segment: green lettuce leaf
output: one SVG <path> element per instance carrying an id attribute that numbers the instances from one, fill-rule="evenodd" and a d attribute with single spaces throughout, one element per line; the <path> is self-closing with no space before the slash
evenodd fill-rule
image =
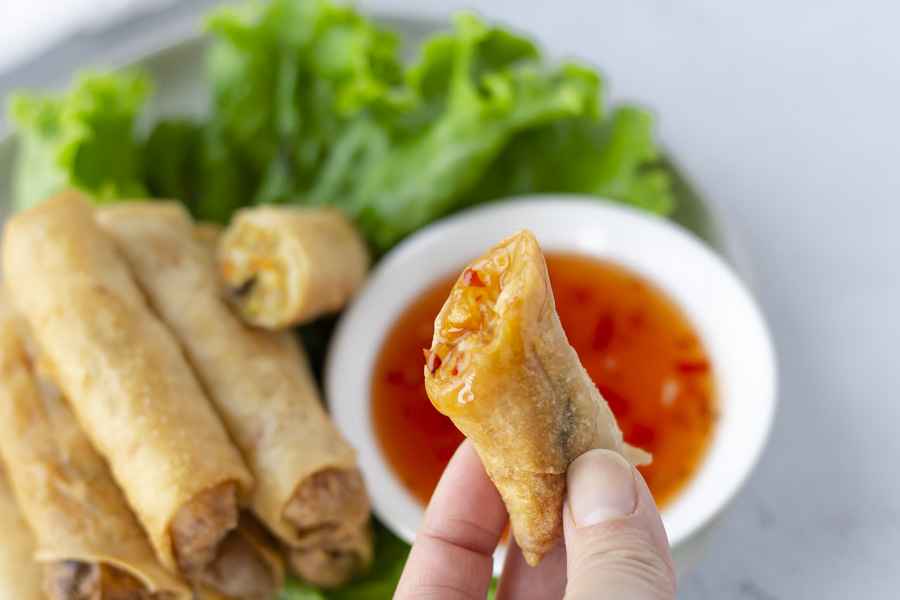
<path id="1" fill-rule="evenodd" d="M 488 175 L 479 183 L 476 195 L 471 199 L 472 203 L 504 197 L 537 193 L 564 193 L 596 195 L 636 206 L 654 213 L 667 215 L 675 208 L 668 169 L 664 166 L 653 138 L 652 117 L 646 112 L 630 107 L 624 107 L 617 110 L 610 119 L 604 121 L 590 118 L 563 119 L 540 128 L 523 132 L 509 144 L 488 171 Z"/>
<path id="2" fill-rule="evenodd" d="M 471 14 L 458 15 L 456 35 L 438 37 L 426 46 L 422 62 L 411 69 L 407 80 L 419 103 L 407 112 L 404 129 L 387 132 L 372 120 L 360 115 L 330 156 L 315 187 L 296 201 L 318 204 L 337 204 L 356 217 L 376 249 L 382 252 L 416 229 L 466 204 L 466 199 L 493 161 L 515 134 L 565 118 L 594 113 L 597 77 L 585 71 L 553 70 L 542 66 L 530 44 L 488 26 Z"/>
<path id="3" fill-rule="evenodd" d="M 14 182 L 15 203 L 18 209 L 29 207 L 68 187 L 78 188 L 99 201 L 146 196 L 147 192 L 140 179 L 140 151 L 133 135 L 134 118 L 147 101 L 150 87 L 147 77 L 140 71 L 130 70 L 113 74 L 83 73 L 67 93 L 21 92 L 11 96 L 8 107 L 10 118 L 19 136 L 19 153 Z"/>

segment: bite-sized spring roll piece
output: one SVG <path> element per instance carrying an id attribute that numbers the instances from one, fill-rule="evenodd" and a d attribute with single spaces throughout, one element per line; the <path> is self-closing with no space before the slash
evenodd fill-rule
<path id="1" fill-rule="evenodd" d="M 278 206 L 259 206 L 238 211 L 221 238 L 218 255 L 221 274 L 229 297 L 239 314 L 250 324 L 267 329 L 278 329 L 310 321 L 319 316 L 339 310 L 352 298 L 365 279 L 370 262 L 367 246 L 355 224 L 339 210 L 327 208 L 305 208 Z"/>
<path id="2" fill-rule="evenodd" d="M 342 585 L 367 571 L 371 566 L 373 555 L 373 542 L 370 525 L 367 523 L 354 528 L 348 528 L 344 533 L 334 536 L 319 545 L 306 549 L 288 549 L 287 554 L 289 565 L 297 576 L 314 585 L 328 588 Z"/>
<path id="3" fill-rule="evenodd" d="M 238 528 L 229 533 L 221 545 L 218 555 L 205 571 L 197 588 L 198 600 L 269 600 L 274 597 L 284 580 L 284 562 L 278 551 L 276 542 L 250 514 L 243 512 Z"/>
<path id="4" fill-rule="evenodd" d="M 114 243 L 97 225 L 91 205 L 82 197 L 70 191 L 13 217 L 7 224 L 3 241 L 2 263 L 11 295 L 32 329 L 53 376 L 68 399 L 90 441 L 106 461 L 164 565 L 193 581 L 215 557 L 217 547 L 238 522 L 238 493 L 248 494 L 253 481 L 238 451 L 209 402 L 174 336 L 151 311 Z"/>
<path id="5" fill-rule="evenodd" d="M 463 271 L 435 322 L 433 345 L 426 353 L 425 380 L 427 393 L 436 408 L 451 419 L 473 443 L 507 507 L 515 537 L 528 563 L 535 566 L 562 538 L 562 508 L 566 485 L 566 471 L 572 460 L 590 449 L 603 448 L 617 451 L 634 464 L 649 462 L 649 455 L 625 443 L 612 413 L 568 342 L 557 315 L 544 258 L 532 233 L 522 229 L 496 245 Z"/>
<path id="6" fill-rule="evenodd" d="M 25 521 L 16 502 L 13 491 L 2 470 L 4 465 L 0 464 L 0 600 L 37 600 L 45 597 L 41 590 L 41 571 L 34 557 L 36 547 L 33 535 Z"/>
<path id="7" fill-rule="evenodd" d="M 101 598 L 191 599 L 191 592 L 187 586 L 159 563 L 144 532 L 133 515 L 104 462 L 92 447 L 54 384 L 36 370 L 39 357 L 27 326 L 14 309 L 4 289 L 0 288 L 0 451 L 26 519 L 35 535 L 37 546 L 35 558 L 44 568 L 44 588 L 50 598 L 62 600 Z M 82 594 L 89 589 L 97 592 L 92 596 Z"/>
<path id="8" fill-rule="evenodd" d="M 234 439 L 244 455 L 257 482 L 250 499 L 253 512 L 286 545 L 307 548 L 368 520 L 369 502 L 352 447 L 344 440 L 324 409 L 301 347 L 288 339 L 273 341 L 271 332 L 251 329 L 233 314 L 220 292 L 213 256 L 195 239 L 189 214 L 176 203 L 152 202 L 120 204 L 98 210 L 99 223 L 115 238 L 155 310 L 178 336 L 189 358 Z"/>

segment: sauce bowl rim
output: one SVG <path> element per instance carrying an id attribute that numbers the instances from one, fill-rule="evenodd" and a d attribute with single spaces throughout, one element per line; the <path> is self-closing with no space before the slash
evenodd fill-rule
<path id="1" fill-rule="evenodd" d="M 676 304 L 696 330 L 712 363 L 719 417 L 705 453 L 692 476 L 661 511 L 673 549 L 706 526 L 728 506 L 752 472 L 764 448 L 774 420 L 777 384 L 775 352 L 765 320 L 751 292 L 725 260 L 694 234 L 668 219 L 619 203 L 580 195 L 548 194 L 519 197 L 483 205 L 446 217 L 416 232 L 393 249 L 377 264 L 364 287 L 340 317 L 325 360 L 325 399 L 337 426 L 358 450 L 360 467 L 369 487 L 374 512 L 384 524 L 411 544 L 424 516 L 424 506 L 413 496 L 388 462 L 374 431 L 370 397 L 373 371 L 386 336 L 397 319 L 416 298 L 437 281 L 460 270 L 494 244 L 517 229 L 530 228 L 545 251 L 573 252 L 613 262 L 650 281 Z M 495 569 L 502 568 L 505 544 L 495 553 Z"/>

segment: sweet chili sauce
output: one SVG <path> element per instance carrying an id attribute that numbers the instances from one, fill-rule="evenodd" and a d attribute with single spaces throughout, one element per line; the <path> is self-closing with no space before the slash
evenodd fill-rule
<path id="1" fill-rule="evenodd" d="M 621 267 L 584 256 L 549 253 L 546 259 L 557 310 L 569 341 L 615 415 L 627 441 L 652 453 L 653 463 L 640 469 L 660 507 L 670 500 L 690 476 L 702 456 L 716 418 L 712 371 L 707 355 L 690 323 L 660 290 Z M 376 434 L 390 464 L 416 497 L 427 503 L 447 463 L 463 437 L 450 420 L 433 408 L 424 390 L 422 349 L 431 346 L 434 321 L 456 280 L 456 274 L 439 283 L 415 300 L 393 327 L 380 352 L 372 383 L 372 400 Z"/>

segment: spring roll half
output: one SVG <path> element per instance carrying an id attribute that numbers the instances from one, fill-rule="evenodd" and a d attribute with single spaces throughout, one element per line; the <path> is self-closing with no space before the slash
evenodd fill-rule
<path id="1" fill-rule="evenodd" d="M 150 310 L 113 241 L 97 225 L 92 207 L 79 194 L 68 192 L 14 217 L 7 224 L 3 241 L 2 262 L 11 295 L 33 331 L 52 374 L 69 401 L 88 438 L 108 464 L 164 566 L 193 581 L 216 556 L 218 546 L 238 523 L 238 493 L 249 493 L 253 479 L 188 364 L 175 337 Z"/>
<path id="2" fill-rule="evenodd" d="M 590 449 L 603 448 L 617 451 L 634 464 L 649 462 L 649 455 L 625 443 L 615 418 L 568 343 L 557 314 L 543 255 L 531 231 L 520 230 L 492 248 L 463 271 L 437 318 L 432 347 L 426 351 L 425 383 L 427 392 L 436 409 L 451 418 L 457 427 L 472 441 L 508 508 L 513 533 L 529 565 L 535 565 L 562 539 L 562 509 L 566 486 L 566 471 L 572 460 Z"/>
<path id="3" fill-rule="evenodd" d="M 152 305 L 180 339 L 189 358 L 234 439 L 244 455 L 257 482 L 250 500 L 254 513 L 286 545 L 309 549 L 369 520 L 369 503 L 353 449 L 343 438 L 324 409 L 300 346 L 287 340 L 273 340 L 271 332 L 251 329 L 233 314 L 220 292 L 213 255 L 196 239 L 189 215 L 176 203 L 148 202 L 116 205 L 98 210 L 99 223 L 115 238 Z"/>
<path id="4" fill-rule="evenodd" d="M 45 597 L 41 590 L 41 571 L 34 557 L 36 548 L 34 538 L 17 504 L 11 486 L 2 470 L 4 465 L 0 464 L 0 533 L 0 586 L 0 600 L 40 599 Z"/>
<path id="5" fill-rule="evenodd" d="M 325 314 L 336 312 L 350 300 L 362 284 L 367 274 L 370 258 L 366 244 L 354 223 L 339 210 L 326 208 L 304 208 L 277 206 L 259 206 L 238 211 L 220 241 L 218 256 L 221 274 L 228 295 L 237 311 L 247 323 L 267 329 L 278 329 L 307 322 Z"/>
<path id="6" fill-rule="evenodd" d="M 37 546 L 35 558 L 43 566 L 43 586 L 50 598 L 59 600 L 127 598 L 141 598 L 159 600 L 190 599 L 192 595 L 188 587 L 159 563 L 144 532 L 131 512 L 104 462 L 92 447 L 54 385 L 35 370 L 38 360 L 26 326 L 15 312 L 4 290 L 0 289 L 0 450 L 26 519 L 35 535 Z"/>

